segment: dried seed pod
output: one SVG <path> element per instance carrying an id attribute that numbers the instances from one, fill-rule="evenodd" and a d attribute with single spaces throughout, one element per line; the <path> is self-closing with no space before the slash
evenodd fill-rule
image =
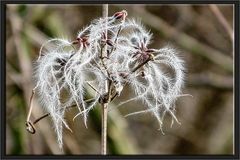
<path id="1" fill-rule="evenodd" d="M 126 10 L 121 10 L 123 11 L 117 12 L 112 16 L 116 19 L 121 19 L 121 18 L 125 19 L 127 15 L 128 15 Z"/>

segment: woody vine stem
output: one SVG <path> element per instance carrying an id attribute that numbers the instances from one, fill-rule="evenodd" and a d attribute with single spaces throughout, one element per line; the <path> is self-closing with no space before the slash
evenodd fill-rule
<path id="1" fill-rule="evenodd" d="M 102 155 L 106 155 L 107 151 L 107 120 L 108 104 L 110 95 L 109 97 L 108 95 L 107 102 L 103 101 L 102 101 L 101 105 L 102 105 L 102 119 L 101 136 L 101 153 Z M 105 58 L 102 58 L 107 56 L 107 49 L 105 44 L 102 49 L 101 55 L 100 59 L 101 58 L 102 65 L 106 68 L 105 66 L 104 59 Z M 108 4 L 103 4 L 102 9 L 103 10 L 102 13 L 103 18 L 107 17 L 109 16 L 108 15 Z M 105 82 L 105 93 L 108 94 L 111 92 L 108 90 L 108 86 L 110 86 L 111 85 L 109 80 L 107 79 Z M 105 36 L 107 39 L 107 27 L 105 32 L 106 36 Z M 106 22 L 105 22 L 106 26 L 107 24 L 107 22 Z M 107 18 L 106 19 L 106 20 L 107 21 Z"/>

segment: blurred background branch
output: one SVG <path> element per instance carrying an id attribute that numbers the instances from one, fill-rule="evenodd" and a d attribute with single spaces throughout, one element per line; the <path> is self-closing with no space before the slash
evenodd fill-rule
<path id="1" fill-rule="evenodd" d="M 213 73 L 201 73 L 199 74 L 192 74 L 190 75 L 188 80 L 189 80 L 187 84 L 194 87 L 213 87 L 211 88 L 226 90 L 233 91 L 233 77 L 229 76 L 224 76 Z"/>
<path id="2" fill-rule="evenodd" d="M 209 4 L 210 9 L 216 17 L 220 23 L 224 28 L 228 34 L 230 38 L 231 41 L 233 41 L 233 30 L 230 26 L 225 18 L 221 12 L 218 8 L 219 7 L 215 4 L 211 4 L 210 6 Z"/>

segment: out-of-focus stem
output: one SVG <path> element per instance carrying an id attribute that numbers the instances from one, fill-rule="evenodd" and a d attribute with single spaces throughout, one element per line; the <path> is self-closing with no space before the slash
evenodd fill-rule
<path id="1" fill-rule="evenodd" d="M 233 42 L 233 30 L 229 24 L 226 19 L 221 12 L 216 4 L 213 4 L 209 5 L 210 10 L 211 10 L 221 24 L 224 28 L 228 34 L 232 42 Z"/>

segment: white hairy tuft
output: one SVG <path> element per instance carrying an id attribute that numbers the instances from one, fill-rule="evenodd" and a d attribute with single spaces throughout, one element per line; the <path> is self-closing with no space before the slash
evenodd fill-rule
<path id="1" fill-rule="evenodd" d="M 145 113 L 152 113 L 159 123 L 160 129 L 162 130 L 163 121 L 166 113 L 170 114 L 176 122 L 180 123 L 175 116 L 175 101 L 182 96 L 181 92 L 184 82 L 184 71 L 185 69 L 183 60 L 179 57 L 177 51 L 171 47 L 167 47 L 159 49 L 149 49 L 148 47 L 152 38 L 152 34 L 137 20 L 125 20 L 126 14 L 124 10 L 124 14 L 117 14 L 111 17 L 95 19 L 77 34 L 77 40 L 73 43 L 65 39 L 54 38 L 43 44 L 40 50 L 38 60 L 36 61 L 35 76 L 40 101 L 43 106 L 50 114 L 52 118 L 58 141 L 60 148 L 63 144 L 62 136 L 63 126 L 71 130 L 64 119 L 64 115 L 68 106 L 76 105 L 79 111 L 73 119 L 79 116 L 83 116 L 84 123 L 87 128 L 87 117 L 90 110 L 98 103 L 100 98 L 105 94 L 105 81 L 108 80 L 112 83 L 114 93 L 119 96 L 127 83 L 128 83 L 136 96 L 124 102 L 122 102 L 117 106 L 120 106 L 134 100 L 140 100 L 147 109 L 128 114 L 127 116 L 135 115 Z M 96 91 L 94 99 L 90 104 L 85 102 L 85 89 L 88 84 Z M 100 57 L 104 45 L 107 50 L 107 57 Z M 172 70 L 172 74 L 166 73 L 163 66 L 167 67 Z M 148 59 L 147 63 L 139 67 L 144 62 Z M 94 87 L 90 84 L 94 82 Z"/>

